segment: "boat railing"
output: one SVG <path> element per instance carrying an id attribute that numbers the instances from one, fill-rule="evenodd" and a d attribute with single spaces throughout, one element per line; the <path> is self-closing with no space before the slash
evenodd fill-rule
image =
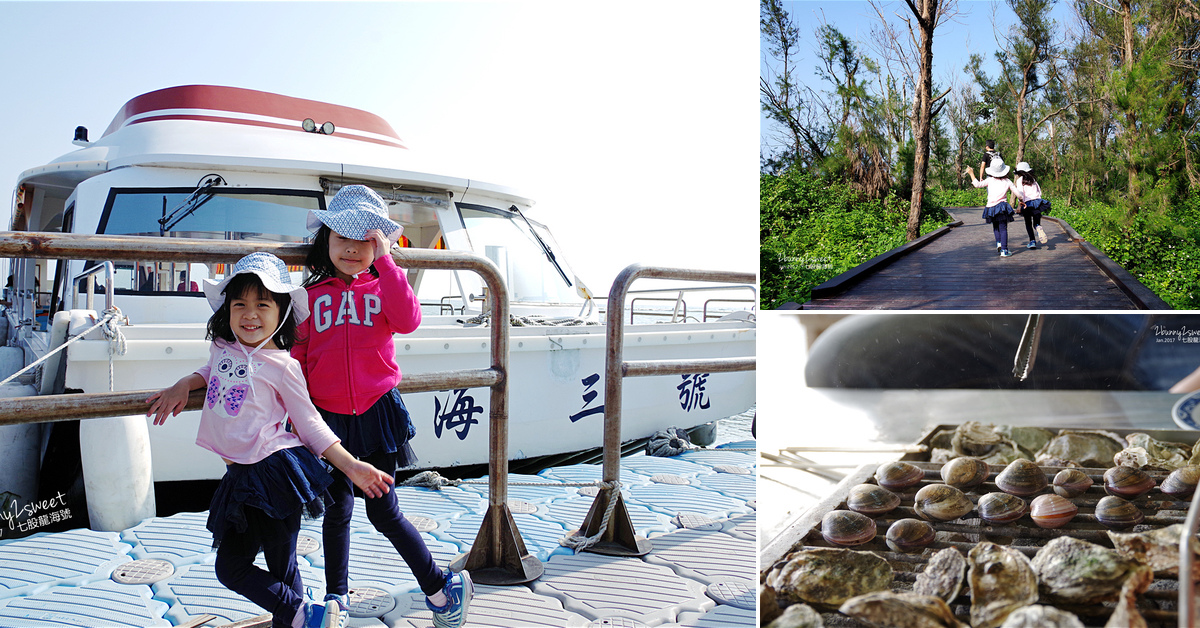
<path id="1" fill-rule="evenodd" d="M 105 311 L 113 309 L 114 287 L 114 266 L 112 262 L 108 261 L 91 267 L 73 278 L 73 294 L 71 304 L 78 303 L 81 280 L 86 279 L 86 297 L 85 308 L 89 310 L 95 310 L 94 303 L 96 280 L 96 275 L 103 271 L 105 275 Z"/>
<path id="2" fill-rule="evenodd" d="M 517 584 L 533 581 L 543 574 L 543 564 L 526 550 L 507 503 L 508 451 L 508 415 L 509 299 L 503 276 L 495 263 L 484 257 L 463 251 L 405 248 L 391 252 L 398 266 L 408 269 L 453 269 L 473 271 L 480 276 L 492 295 L 490 335 L 491 364 L 489 368 L 407 374 L 396 389 L 401 392 L 420 392 L 485 386 L 490 388 L 489 463 L 489 505 L 474 544 L 463 560 L 476 581 L 486 584 Z M 266 250 L 290 265 L 304 264 L 310 244 L 224 241 L 184 238 L 68 234 L 48 232 L 0 232 L 0 257 L 23 259 L 91 260 L 232 263 L 249 253 Z M 150 406 L 146 400 L 153 390 L 5 398 L 0 399 L 0 426 L 146 414 Z M 201 409 L 206 391 L 201 389 L 191 393 L 186 410 Z"/>
<path id="3" fill-rule="evenodd" d="M 723 314 L 708 314 L 708 303 L 749 303 L 752 311 L 757 301 L 757 289 L 752 282 L 748 285 L 737 285 L 673 288 L 658 288 L 627 291 L 625 296 L 632 295 L 673 294 L 673 297 L 662 297 L 634 296 L 629 301 L 629 323 L 634 325 L 635 317 L 658 317 L 669 318 L 671 323 L 687 321 L 687 296 L 697 293 L 705 293 L 717 291 L 747 291 L 751 294 L 749 299 L 709 299 L 704 302 L 702 321 L 706 322 L 711 318 L 720 318 Z M 671 312 L 660 310 L 638 310 L 636 306 L 638 301 L 647 302 L 669 302 L 674 304 Z M 612 304 L 612 293 L 606 297 L 597 297 Z"/>
<path id="4" fill-rule="evenodd" d="M 621 424 L 623 379 L 627 377 L 745 371 L 756 369 L 756 358 L 748 357 L 624 361 L 624 306 L 630 285 L 638 278 L 669 279 L 693 281 L 753 284 L 756 276 L 752 273 L 680 269 L 635 264 L 627 267 L 618 274 L 609 293 L 606 333 L 604 434 L 603 453 L 603 486 L 597 495 L 580 529 L 580 535 L 593 541 L 583 549 L 596 553 L 625 556 L 641 556 L 649 552 L 652 546 L 649 540 L 637 536 L 619 489 L 621 447 Z"/>

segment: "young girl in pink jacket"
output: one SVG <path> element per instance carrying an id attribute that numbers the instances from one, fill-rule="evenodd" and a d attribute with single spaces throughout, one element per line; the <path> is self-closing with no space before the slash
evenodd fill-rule
<path id="1" fill-rule="evenodd" d="M 306 319 L 309 310 L 304 289 L 292 284 L 287 266 L 276 256 L 260 252 L 243 257 L 221 283 L 205 280 L 205 293 L 215 312 L 208 322 L 208 339 L 212 340 L 209 363 L 149 398 L 155 426 L 183 410 L 191 390 L 207 387 L 196 443 L 222 457 L 228 467 L 212 499 L 207 523 L 217 550 L 215 570 L 219 582 L 272 613 L 272 628 L 325 627 L 349 618 L 328 605 L 306 603 L 295 551 L 302 512 L 314 518 L 321 515 L 323 493 L 333 480 L 316 456 L 323 456 L 368 495 L 385 495 L 394 478 L 351 456 L 324 422 L 309 399 L 299 364 L 287 353 L 295 338 L 296 321 Z M 268 567 L 266 572 L 253 564 L 261 549 Z"/>
<path id="2" fill-rule="evenodd" d="M 401 234 L 401 226 L 389 219 L 386 204 L 373 190 L 360 184 L 340 188 L 326 211 L 314 210 L 309 215 L 309 229 L 317 229 L 307 262 L 311 275 L 306 284 L 312 315 L 303 325 L 292 354 L 302 364 L 312 400 L 329 426 L 352 455 L 390 473 L 417 462 L 408 441 L 414 434 L 413 424 L 399 394 L 393 389 L 401 380 L 392 334 L 414 332 L 421 320 L 420 305 L 402 270 L 397 267 L 388 250 Z M 474 588 L 467 572 L 441 571 L 418 532 L 398 508 L 394 492 L 364 499 L 369 520 L 393 545 L 411 569 L 426 597 L 436 627 L 457 627 L 463 624 Z M 354 497 L 351 482 L 335 470 L 333 483 L 328 490 L 323 531 L 328 599 L 347 604 L 350 525 Z"/>

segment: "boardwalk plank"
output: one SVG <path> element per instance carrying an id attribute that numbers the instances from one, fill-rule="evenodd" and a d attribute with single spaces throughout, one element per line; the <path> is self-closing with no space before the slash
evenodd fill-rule
<path id="1" fill-rule="evenodd" d="M 1050 240 L 1033 251 L 1024 247 L 1028 241 L 1022 218 L 1009 224 L 1010 257 L 1004 258 L 997 254 L 991 225 L 983 222 L 979 208 L 947 209 L 955 220 L 962 220 L 964 224 L 919 249 L 900 258 L 837 295 L 814 299 L 804 304 L 804 309 L 984 309 L 1128 310 L 1138 307 L 1084 252 L 1076 241 L 1072 241 L 1062 227 L 1053 221 L 1041 222 Z"/>

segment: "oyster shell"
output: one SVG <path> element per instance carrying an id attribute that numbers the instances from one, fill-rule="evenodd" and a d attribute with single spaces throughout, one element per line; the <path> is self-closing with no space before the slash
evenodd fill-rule
<path id="1" fill-rule="evenodd" d="M 1084 624 L 1072 613 L 1049 606 L 1033 604 L 1016 610 L 1010 613 L 1000 628 L 1085 628 Z"/>
<path id="2" fill-rule="evenodd" d="M 871 552 L 834 548 L 815 548 L 790 553 L 783 563 L 773 568 L 767 577 L 767 585 L 775 590 L 777 598 L 787 603 L 803 602 L 821 607 L 836 607 L 853 597 L 875 591 L 888 590 L 893 578 L 893 570 L 886 560 Z"/>
<path id="3" fill-rule="evenodd" d="M 1078 507 L 1072 502 L 1057 494 L 1043 494 L 1034 498 L 1030 505 L 1030 516 L 1036 525 L 1042 528 L 1058 528 L 1069 522 L 1078 512 Z"/>
<path id="4" fill-rule="evenodd" d="M 1131 527 L 1143 521 L 1144 515 L 1138 506 L 1120 497 L 1110 495 L 1100 499 L 1095 508 L 1095 518 L 1106 527 L 1118 529 Z"/>
<path id="5" fill-rule="evenodd" d="M 957 619 L 945 601 L 937 597 L 887 591 L 865 594 L 848 600 L 838 609 L 841 613 L 880 628 L 970 628 Z"/>
<path id="6" fill-rule="evenodd" d="M 940 598 L 947 602 L 951 602 L 958 597 L 965 579 L 967 567 L 967 561 L 956 548 L 950 547 L 936 552 L 929 560 L 924 571 L 917 576 L 913 586 L 913 593 L 921 595 L 928 595 Z"/>
<path id="7" fill-rule="evenodd" d="M 782 614 L 768 624 L 763 624 L 769 628 L 824 628 L 824 623 L 819 613 L 811 607 L 805 604 L 794 604 L 786 608 Z"/>
<path id="8" fill-rule="evenodd" d="M 1125 557 L 1149 566 L 1156 573 L 1173 576 L 1178 575 L 1179 561 L 1179 541 L 1183 528 L 1183 524 L 1174 524 L 1163 528 L 1158 528 L 1145 532 L 1119 532 L 1109 531 L 1108 535 L 1112 542 L 1115 550 Z M 1193 551 L 1193 580 L 1200 580 L 1200 543 L 1194 536 L 1189 540 Z"/>
<path id="9" fill-rule="evenodd" d="M 823 516 L 821 526 L 821 535 L 828 542 L 835 545 L 848 546 L 854 546 L 863 544 L 873 540 L 877 532 L 875 522 L 869 517 L 861 513 L 845 510 L 835 510 L 827 513 Z"/>
<path id="10" fill-rule="evenodd" d="M 1126 580 L 1140 571 L 1151 571 L 1149 567 L 1123 556 L 1117 551 L 1071 537 L 1063 536 L 1054 539 L 1038 551 L 1031 563 L 1037 575 L 1042 599 L 1054 602 L 1081 604 L 1092 604 L 1116 599 Z"/>
<path id="11" fill-rule="evenodd" d="M 919 490 L 915 496 L 914 509 L 918 515 L 925 519 L 932 519 L 942 521 L 951 521 L 959 518 L 970 512 L 975 507 L 961 490 L 944 484 L 929 484 Z"/>
<path id="12" fill-rule="evenodd" d="M 1013 445 L 1011 441 L 996 432 L 993 425 L 971 421 L 967 421 L 957 427 L 953 435 L 951 441 L 952 448 L 958 455 L 978 457 L 990 455 L 999 446 L 1003 444 Z"/>
<path id="13" fill-rule="evenodd" d="M 1150 466 L 1170 471 L 1186 465 L 1191 455 L 1191 446 L 1183 443 L 1160 441 L 1144 433 L 1130 433 L 1125 438 L 1129 450 L 1140 450 L 1146 455 L 1146 461 L 1139 466 Z"/>
<path id="14" fill-rule="evenodd" d="M 765 625 L 781 615 L 782 610 L 779 606 L 775 594 L 774 589 L 760 582 L 758 592 L 759 624 Z"/>
<path id="15" fill-rule="evenodd" d="M 1118 596 L 1118 601 L 1113 613 L 1106 624 L 1106 628 L 1148 628 L 1147 624 L 1137 607 L 1138 595 L 1148 589 L 1153 580 L 1152 571 L 1148 568 L 1144 568 L 1137 571 L 1126 579 Z"/>
<path id="16" fill-rule="evenodd" d="M 1062 430 L 1041 449 L 1034 459 L 1039 461 L 1048 458 L 1058 458 L 1073 461 L 1084 467 L 1107 468 L 1113 464 L 1113 456 L 1126 447 L 1126 442 L 1114 433 L 1100 430 Z"/>
<path id="17" fill-rule="evenodd" d="M 1076 468 L 1068 468 L 1060 471 L 1056 474 L 1052 482 L 1054 492 L 1064 497 L 1071 498 L 1077 497 L 1085 493 L 1092 486 L 1093 481 L 1088 474 Z"/>
<path id="18" fill-rule="evenodd" d="M 928 522 L 917 519 L 905 518 L 897 521 L 890 525 L 885 536 L 885 541 L 889 548 L 895 551 L 902 552 L 918 551 L 933 543 L 936 537 L 936 531 Z"/>
<path id="19" fill-rule="evenodd" d="M 1106 470 L 1103 476 L 1105 491 L 1109 494 L 1132 500 L 1148 493 L 1155 485 L 1154 479 L 1145 471 L 1139 468 L 1124 466 L 1116 466 Z"/>
<path id="20" fill-rule="evenodd" d="M 899 506 L 901 502 L 901 498 L 887 489 L 873 484 L 860 484 L 851 488 L 846 499 L 847 509 L 870 516 L 877 516 L 889 512 Z"/>
<path id="21" fill-rule="evenodd" d="M 990 473 L 990 469 L 987 463 L 977 458 L 964 456 L 949 461 L 943 465 L 940 471 L 941 477 L 946 484 L 964 491 L 977 486 L 986 481 Z"/>
<path id="22" fill-rule="evenodd" d="M 968 577 L 971 601 L 971 625 L 977 628 L 995 628 L 1001 625 L 1013 610 L 1035 603 L 1038 599 L 1038 582 L 1030 561 L 1024 554 L 1012 548 L 988 542 L 980 542 L 968 554 Z"/>
<path id="23" fill-rule="evenodd" d="M 1200 466 L 1186 465 L 1171 472 L 1161 484 L 1160 490 L 1173 498 L 1182 499 L 1190 497 L 1194 492 L 1197 485 L 1200 481 Z"/>
<path id="24" fill-rule="evenodd" d="M 993 492 L 981 496 L 977 504 L 977 511 L 981 518 L 990 523 L 1008 523 L 1018 519 L 1028 512 L 1028 506 L 1022 498 L 1004 492 Z"/>
<path id="25" fill-rule="evenodd" d="M 902 490 L 918 484 L 924 479 L 924 471 L 915 465 L 901 461 L 892 461 L 880 465 L 874 476 L 879 485 L 890 490 Z"/>
<path id="26" fill-rule="evenodd" d="M 998 425 L 994 429 L 997 433 L 1007 438 L 1012 442 L 1016 444 L 1018 449 L 1030 459 L 1055 436 L 1055 432 L 1046 428 L 1025 426 Z"/>
<path id="27" fill-rule="evenodd" d="M 1009 464 L 1006 468 L 997 475 L 995 482 L 998 488 L 1005 492 L 1022 497 L 1032 496 L 1044 490 L 1049 484 L 1044 470 L 1036 464 L 1028 460 L 1018 459 Z"/>

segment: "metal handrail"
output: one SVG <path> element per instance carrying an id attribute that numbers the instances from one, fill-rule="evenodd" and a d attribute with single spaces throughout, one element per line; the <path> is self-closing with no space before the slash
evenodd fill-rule
<path id="1" fill-rule="evenodd" d="M 86 294 L 86 309 L 94 310 L 95 282 L 95 275 L 101 271 L 105 271 L 105 310 L 111 310 L 113 306 L 114 290 L 114 265 L 110 260 L 87 269 L 72 279 L 73 286 L 72 305 L 76 302 L 79 295 L 79 281 L 86 277 L 88 280 Z"/>
<path id="2" fill-rule="evenodd" d="M 507 504 L 508 448 L 508 410 L 509 302 L 502 274 L 492 260 L 471 253 L 449 250 L 402 248 L 391 253 L 398 266 L 417 269 L 450 268 L 475 271 L 491 289 L 491 367 L 482 369 L 407 375 L 397 388 L 402 392 L 431 391 L 487 385 L 490 389 L 489 462 L 489 506 L 472 549 L 462 559 L 463 567 L 471 570 L 474 580 L 486 584 L 519 584 L 537 579 L 545 570 L 539 560 L 527 552 Z M 271 252 L 290 265 L 303 264 L 310 248 L 308 244 L 220 241 L 188 238 L 68 234 L 47 232 L 0 232 L 0 257 L 52 259 L 102 259 L 120 261 L 166 261 L 231 263 L 255 251 Z M 121 392 L 0 399 L 0 425 L 146 413 L 149 407 L 145 400 L 152 391 Z M 185 409 L 200 409 L 204 396 L 194 391 Z"/>
<path id="3" fill-rule="evenodd" d="M 708 305 L 711 303 L 756 303 L 756 300 L 732 299 L 707 299 L 704 303 L 701 320 L 706 323 L 710 317 L 708 313 Z M 713 314 L 711 317 L 719 318 L 724 315 Z"/>
<path id="4" fill-rule="evenodd" d="M 600 490 L 580 529 L 580 534 L 587 536 L 601 535 L 599 542 L 584 550 L 598 553 L 627 556 L 639 556 L 650 552 L 651 544 L 646 538 L 637 537 L 619 488 L 613 490 L 620 477 L 622 389 L 624 377 L 755 370 L 756 358 L 723 358 L 627 361 L 623 359 L 624 332 L 623 313 L 625 298 L 633 281 L 639 278 L 653 278 L 736 283 L 754 283 L 754 273 L 677 269 L 633 264 L 621 271 L 615 279 L 610 292 L 606 334 L 603 480 L 607 487 Z M 613 500 L 612 515 L 605 528 L 602 517 Z"/>
<path id="5" fill-rule="evenodd" d="M 675 307 L 673 312 L 669 314 L 662 312 L 644 312 L 640 315 L 649 316 L 670 316 L 672 324 L 679 319 L 681 306 L 682 306 L 682 319 L 686 321 L 687 315 L 687 302 L 682 300 L 682 290 L 678 298 L 674 298 L 636 297 L 630 300 L 630 324 L 634 323 L 634 316 L 637 314 L 636 309 L 636 304 L 639 300 L 644 301 L 665 301 L 675 303 Z"/>

